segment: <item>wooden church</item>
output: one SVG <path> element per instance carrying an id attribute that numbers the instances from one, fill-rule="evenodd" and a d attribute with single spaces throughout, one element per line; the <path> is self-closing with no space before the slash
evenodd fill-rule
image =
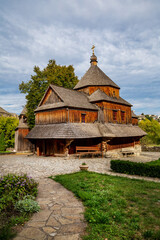
<path id="1" fill-rule="evenodd" d="M 120 153 L 124 150 L 131 149 L 133 153 L 139 153 L 141 149 L 140 144 L 140 138 L 147 134 L 138 127 L 138 120 L 135 114 L 131 110 L 132 105 L 122 98 L 120 96 L 120 87 L 109 78 L 97 65 L 97 58 L 94 53 L 94 48 L 93 48 L 93 53 L 90 59 L 91 66 L 82 78 L 72 90 L 54 85 L 49 86 L 38 107 L 35 111 L 35 116 L 36 122 L 35 126 L 28 134 L 26 138 L 34 145 L 38 156 L 42 155 L 46 156 L 60 154 L 75 154 L 81 152 L 102 152 L 103 154 Z"/>

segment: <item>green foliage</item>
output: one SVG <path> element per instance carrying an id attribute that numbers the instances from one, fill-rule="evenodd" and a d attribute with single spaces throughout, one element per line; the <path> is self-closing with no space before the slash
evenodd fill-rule
<path id="1" fill-rule="evenodd" d="M 0 151 L 5 151 L 6 149 L 5 140 L 4 136 L 4 132 L 3 131 L 0 135 Z"/>
<path id="2" fill-rule="evenodd" d="M 7 240 L 14 239 L 12 238 L 16 236 L 16 233 L 12 231 L 11 226 L 9 225 L 5 225 L 4 227 L 0 227 L 0 240 Z"/>
<path id="3" fill-rule="evenodd" d="M 123 173 L 125 173 L 133 175 L 147 176 L 152 177 L 156 177 L 160 178 L 160 165 L 156 164 L 148 163 L 138 163 L 129 161 L 117 160 L 111 160 L 111 169 L 116 172 Z"/>
<path id="4" fill-rule="evenodd" d="M 76 196 L 82 200 L 85 207 L 85 217 L 88 226 L 86 230 L 87 234 L 82 238 L 85 240 L 102 240 L 106 239 L 111 240 L 130 240 L 159 239 L 160 223 L 160 208 L 158 208 L 160 196 L 160 183 L 148 182 L 138 180 L 134 180 L 125 178 L 109 176 L 107 175 L 89 172 L 79 172 L 73 174 L 59 175 L 53 178 L 55 180 L 73 192 Z M 151 236 L 154 238 L 146 238 Z M 151 235 L 150 230 L 152 230 Z"/>
<path id="5" fill-rule="evenodd" d="M 160 240 L 160 230 L 156 232 L 155 232 L 151 230 L 146 230 L 148 231 L 145 231 L 143 235 L 144 239 L 153 240 Z"/>
<path id="6" fill-rule="evenodd" d="M 19 200 L 17 203 L 16 201 L 15 208 L 16 209 L 21 212 L 31 212 L 29 213 L 38 212 L 40 209 L 40 207 L 37 202 L 30 198 L 26 198 L 28 199 Z"/>
<path id="7" fill-rule="evenodd" d="M 36 196 L 37 194 L 37 185 L 38 185 L 32 178 L 25 175 L 19 176 L 11 174 L 9 174 L 1 178 L 0 179 L 0 197 L 1 195 L 0 202 L 0 212 L 6 210 L 6 209 L 11 210 L 14 206 L 17 200 L 22 199 L 23 199 L 24 196 L 29 194 L 30 195 Z"/>
<path id="8" fill-rule="evenodd" d="M 5 149 L 7 148 L 11 148 L 14 147 L 15 131 L 15 130 L 19 123 L 19 120 L 17 118 L 13 117 L 7 117 L 1 116 L 0 119 L 0 134 L 4 136 L 4 141 Z M 0 150 L 0 151 L 4 151 L 4 150 Z"/>
<path id="9" fill-rule="evenodd" d="M 160 157 L 159 159 L 154 161 L 148 162 L 145 164 L 152 165 L 156 165 L 160 166 Z"/>
<path id="10" fill-rule="evenodd" d="M 142 140 L 142 145 L 143 143 L 148 145 L 149 144 L 160 144 L 160 125 L 156 120 L 145 118 L 145 119 L 140 121 L 139 123 L 139 127 L 144 130 L 147 134 L 147 136 L 145 136 Z"/>
<path id="11" fill-rule="evenodd" d="M 38 183 L 35 182 L 32 178 L 27 176 L 27 175 L 18 176 L 13 174 L 9 174 L 0 178 L 0 197 L 1 195 L 0 202 L 0 239 L 6 240 L 10 239 L 15 235 L 13 231 L 12 230 L 12 226 L 24 223 L 29 217 L 34 210 L 38 210 L 38 207 L 34 200 L 38 190 L 37 189 Z M 28 211 L 18 212 L 15 208 L 16 203 L 22 201 L 20 200 L 24 200 L 27 205 L 28 206 L 24 206 L 24 210 L 29 209 L 31 209 Z"/>
<path id="12" fill-rule="evenodd" d="M 32 75 L 30 80 L 26 83 L 22 82 L 19 86 L 21 93 L 23 93 L 27 94 L 26 96 L 27 102 L 26 106 L 27 110 L 27 120 L 30 127 L 31 128 L 34 126 L 35 122 L 34 110 L 36 109 L 48 86 L 50 85 L 48 84 L 53 84 L 67 88 L 72 88 L 77 84 L 78 80 L 78 79 L 75 75 L 73 66 L 69 65 L 68 67 L 66 66 L 61 66 L 56 64 L 55 60 L 49 60 L 47 67 L 42 70 L 37 66 L 34 67 L 34 71 L 35 75 Z"/>
<path id="13" fill-rule="evenodd" d="M 148 115 L 145 115 L 146 118 L 151 121 L 153 120 L 153 117 Z"/>

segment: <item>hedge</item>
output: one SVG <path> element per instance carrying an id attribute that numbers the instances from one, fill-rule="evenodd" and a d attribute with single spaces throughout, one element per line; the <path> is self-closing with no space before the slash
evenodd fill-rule
<path id="1" fill-rule="evenodd" d="M 133 175 L 147 176 L 150 177 L 156 177 L 160 178 L 160 166 L 156 165 L 151 165 L 143 163 L 138 163 L 129 161 L 119 160 L 111 160 L 111 169 L 116 172 L 121 173 L 125 173 Z"/>

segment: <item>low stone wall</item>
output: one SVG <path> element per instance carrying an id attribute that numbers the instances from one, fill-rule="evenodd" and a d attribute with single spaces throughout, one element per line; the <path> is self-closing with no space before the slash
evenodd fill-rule
<path id="1" fill-rule="evenodd" d="M 105 157 L 108 158 L 106 157 L 117 158 L 124 157 L 122 149 L 113 149 L 115 150 L 110 150 L 106 152 Z M 130 147 L 122 148 L 127 151 L 128 149 L 128 151 L 132 151 L 134 152 L 133 156 L 139 156 L 141 152 L 141 145 L 135 145 L 135 147 Z"/>
<path id="2" fill-rule="evenodd" d="M 160 147 L 156 146 L 150 147 L 146 146 L 142 146 L 142 151 L 149 152 L 160 152 Z"/>

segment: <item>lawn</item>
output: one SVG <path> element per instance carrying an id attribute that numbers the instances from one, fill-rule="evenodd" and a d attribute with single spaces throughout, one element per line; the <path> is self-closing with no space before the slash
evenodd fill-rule
<path id="1" fill-rule="evenodd" d="M 116 177 L 84 171 L 72 174 L 60 175 L 53 178 L 56 181 L 60 183 L 65 187 L 73 192 L 76 196 L 82 200 L 85 207 L 85 218 L 88 223 L 87 232 L 83 239 L 86 240 L 126 240 L 140 240 L 145 239 L 160 240 L 160 183 L 149 182 L 140 180 L 133 180 L 120 177 Z"/>
<path id="2" fill-rule="evenodd" d="M 148 162 L 145 164 L 152 165 L 156 165 L 160 166 L 160 158 L 157 160 Z"/>
<path id="3" fill-rule="evenodd" d="M 9 151 L 0 151 L 0 154 L 8 153 L 12 153 Z"/>

